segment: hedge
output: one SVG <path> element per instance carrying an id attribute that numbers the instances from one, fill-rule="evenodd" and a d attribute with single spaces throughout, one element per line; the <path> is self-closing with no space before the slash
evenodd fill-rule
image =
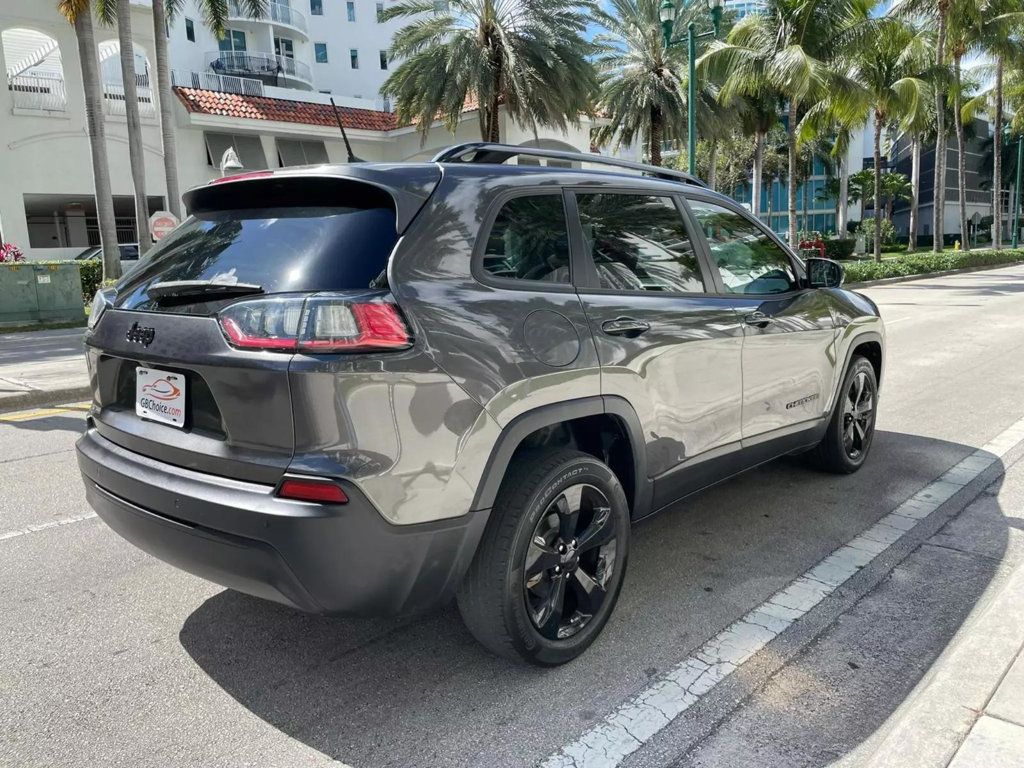
<path id="1" fill-rule="evenodd" d="M 845 281 L 851 283 L 939 272 L 963 268 L 993 266 L 1024 261 L 1024 249 L 1005 249 L 1001 250 L 949 251 L 937 254 L 930 252 L 914 253 L 880 262 L 870 261 L 861 261 L 845 265 Z"/>
<path id="2" fill-rule="evenodd" d="M 845 238 L 843 239 L 830 239 L 824 241 L 825 251 L 824 257 L 835 260 L 844 260 L 852 257 L 856 242 L 853 238 Z"/>

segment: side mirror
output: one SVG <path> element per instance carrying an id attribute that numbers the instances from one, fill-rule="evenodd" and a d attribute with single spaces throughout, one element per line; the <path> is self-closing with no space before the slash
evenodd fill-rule
<path id="1" fill-rule="evenodd" d="M 844 280 L 844 269 L 842 265 L 835 261 L 823 258 L 808 258 L 805 262 L 807 272 L 808 284 L 809 288 L 837 288 L 841 286 Z"/>

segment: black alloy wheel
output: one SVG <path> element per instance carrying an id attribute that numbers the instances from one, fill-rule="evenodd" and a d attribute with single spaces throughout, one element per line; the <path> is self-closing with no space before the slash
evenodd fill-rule
<path id="1" fill-rule="evenodd" d="M 615 569 L 617 540 L 610 502 L 601 490 L 592 485 L 580 483 L 566 488 L 550 504 L 536 525 L 526 556 L 523 587 L 530 619 L 541 635 L 551 640 L 563 640 L 576 634 L 590 622 L 608 597 L 607 584 Z"/>

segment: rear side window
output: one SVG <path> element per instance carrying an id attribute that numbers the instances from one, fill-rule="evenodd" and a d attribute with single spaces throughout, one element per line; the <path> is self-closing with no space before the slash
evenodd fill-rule
<path id="1" fill-rule="evenodd" d="M 570 284 L 570 260 L 567 221 L 561 194 L 516 197 L 503 205 L 493 224 L 487 240 L 483 260 L 483 268 L 486 273 L 497 278 L 565 284 Z"/>
<path id="2" fill-rule="evenodd" d="M 690 198 L 689 205 L 706 236 L 712 262 L 717 266 L 726 290 L 730 293 L 763 295 L 790 292 L 798 289 L 799 285 L 791 260 L 782 248 L 758 225 L 736 212 L 715 204 Z"/>
<path id="3" fill-rule="evenodd" d="M 158 309 L 145 292 L 155 282 L 222 278 L 260 285 L 265 293 L 351 290 L 383 287 L 388 259 L 397 239 L 394 212 L 390 207 L 348 205 L 251 208 L 198 211 L 153 249 L 119 288 L 116 305 L 124 308 Z M 179 307 L 167 311 L 196 311 Z"/>
<path id="4" fill-rule="evenodd" d="M 671 198 L 661 196 L 601 193 L 577 195 L 577 200 L 583 232 L 585 252 L 593 259 L 599 278 L 600 287 L 607 290 L 688 293 L 705 291 L 696 255 L 679 211 Z"/>

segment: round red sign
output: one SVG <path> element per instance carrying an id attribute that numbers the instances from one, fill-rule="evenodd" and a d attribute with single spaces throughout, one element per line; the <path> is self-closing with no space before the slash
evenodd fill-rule
<path id="1" fill-rule="evenodd" d="M 160 211 L 153 214 L 149 221 L 149 227 L 151 235 L 155 241 L 159 241 L 177 227 L 179 223 L 178 219 L 170 212 Z"/>

